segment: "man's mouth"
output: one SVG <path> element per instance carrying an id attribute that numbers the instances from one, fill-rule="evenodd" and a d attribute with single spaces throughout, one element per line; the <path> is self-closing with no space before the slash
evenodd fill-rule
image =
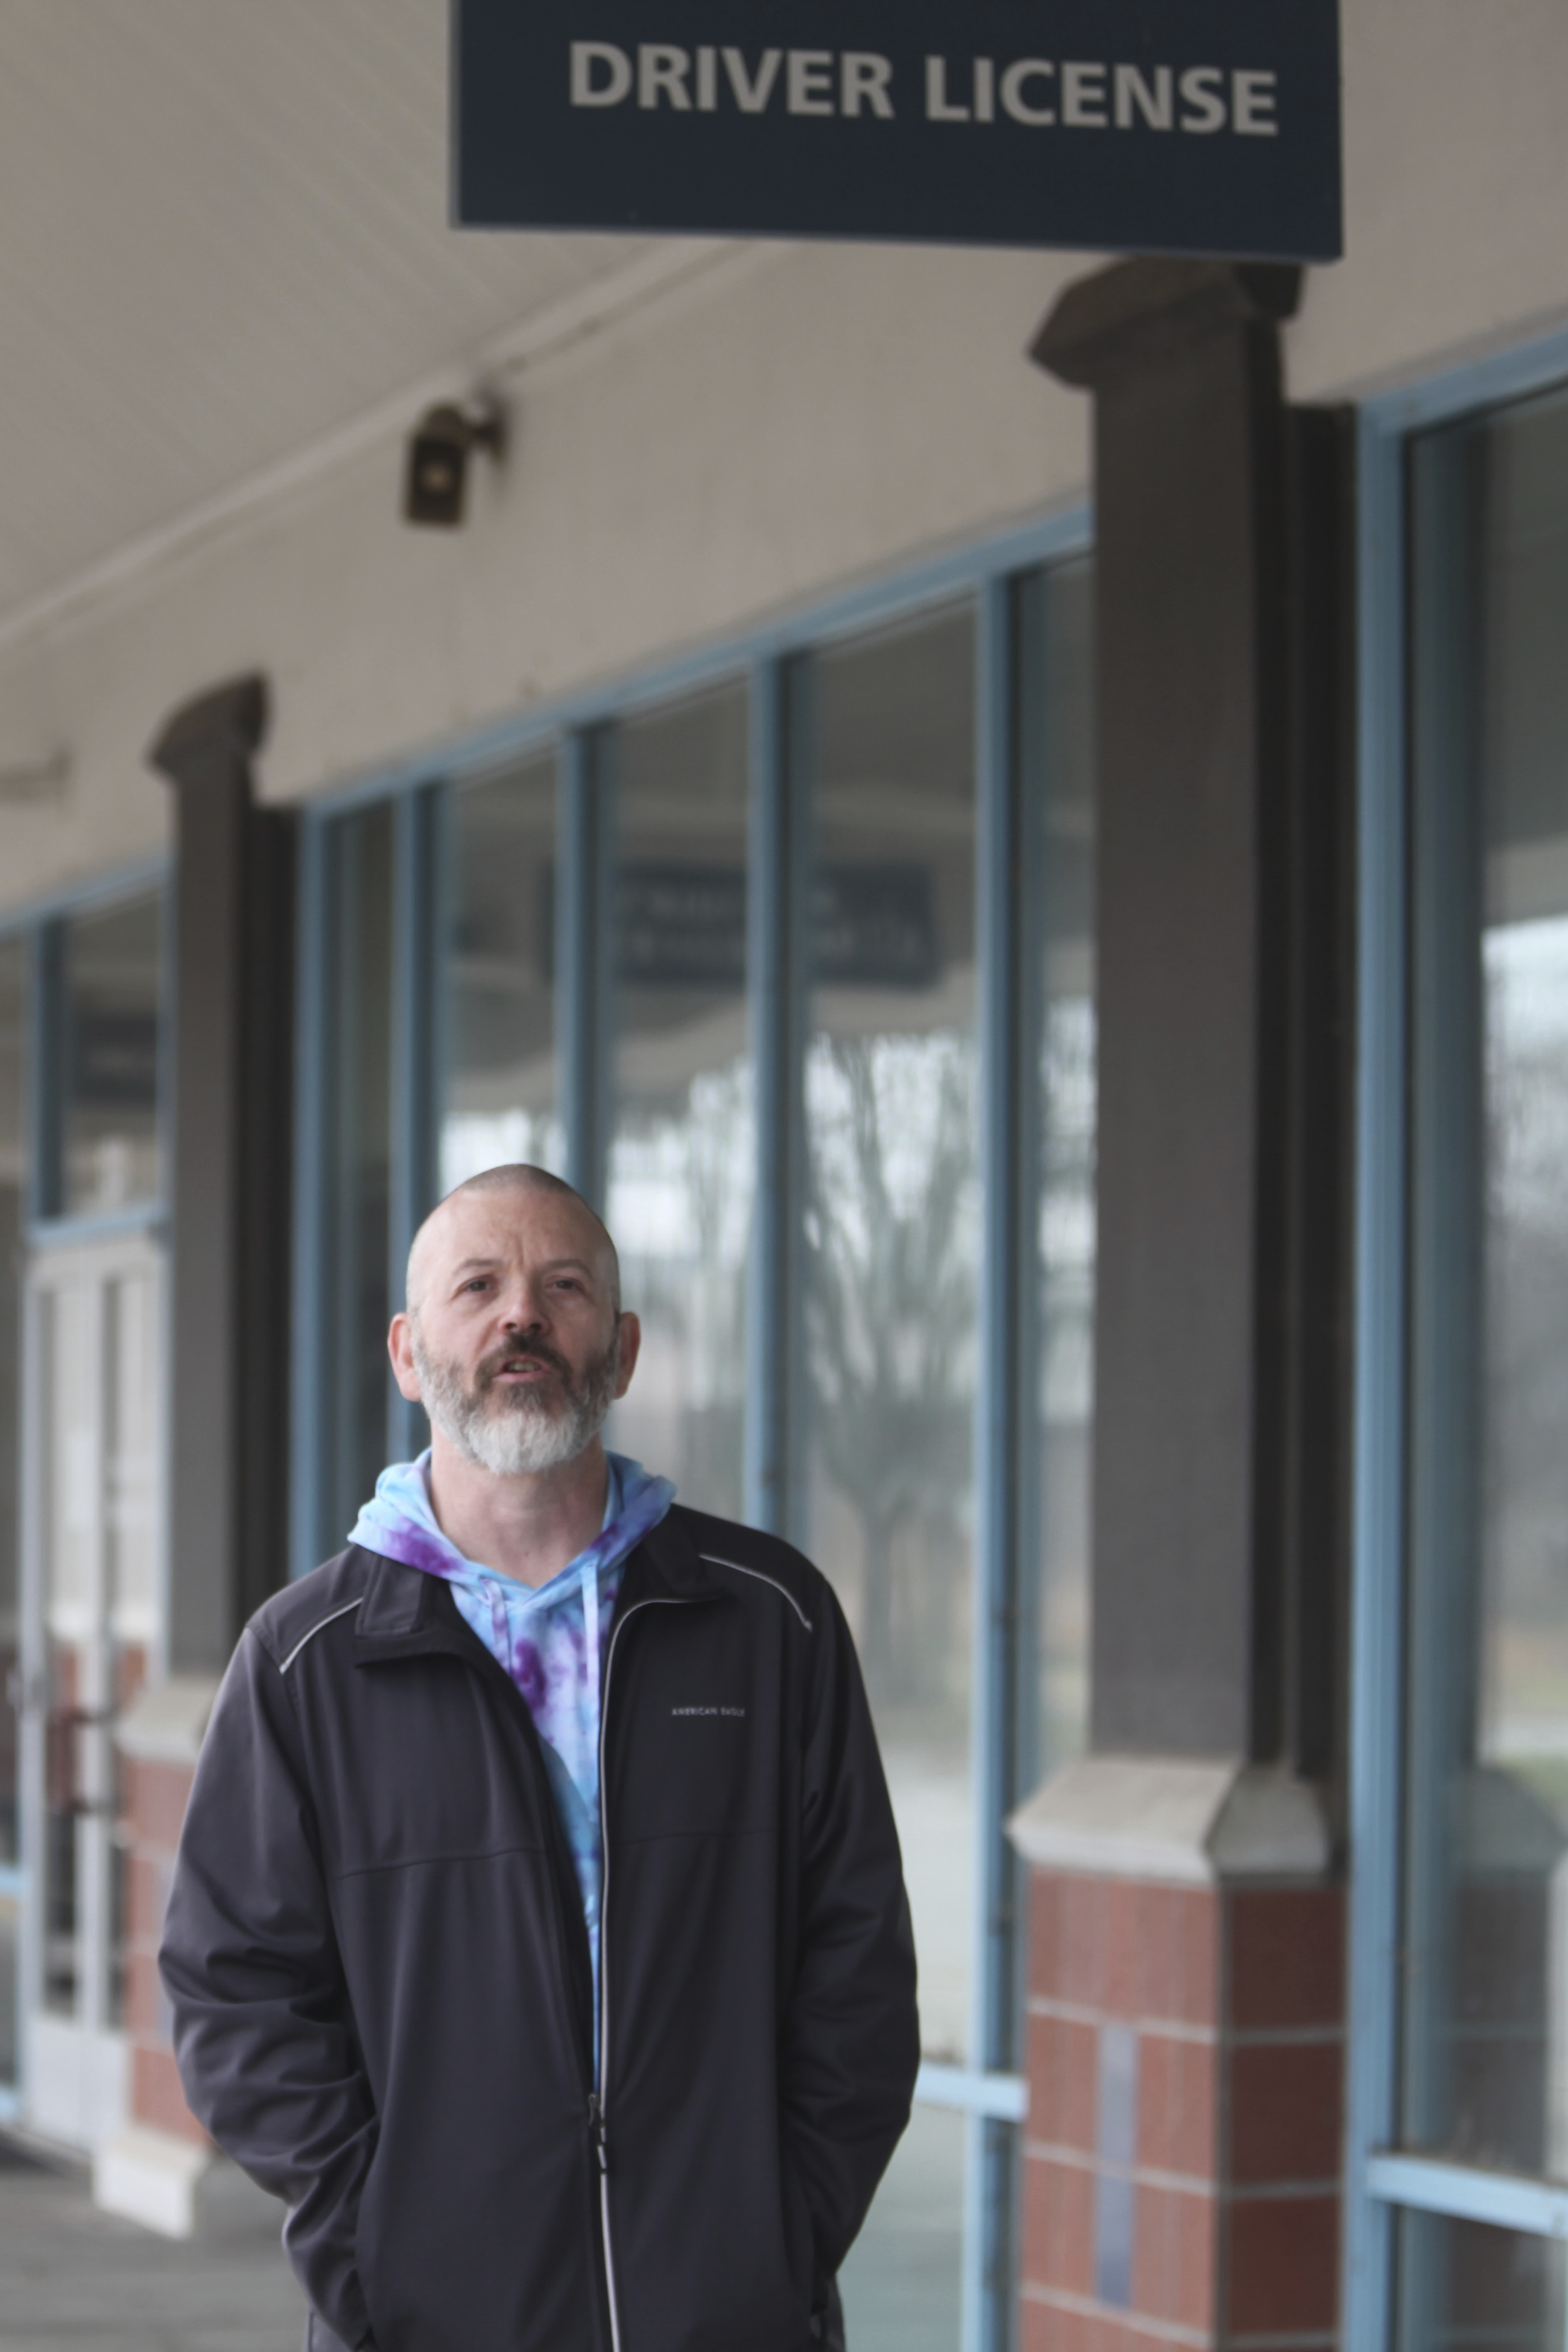
<path id="1" fill-rule="evenodd" d="M 480 1371 L 480 1387 L 536 1385 L 563 1375 L 563 1368 L 543 1356 L 526 1351 L 518 1351 L 498 1359 Z"/>

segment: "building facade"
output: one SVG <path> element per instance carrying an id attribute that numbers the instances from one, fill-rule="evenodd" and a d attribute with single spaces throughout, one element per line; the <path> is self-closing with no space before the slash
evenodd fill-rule
<path id="1" fill-rule="evenodd" d="M 498 1160 L 539 1160 L 605 1206 L 647 1341 L 612 1435 L 700 1505 L 788 1533 L 833 1579 L 859 1644 L 904 1843 L 920 1954 L 924 2057 L 914 2120 L 844 2279 L 858 2352 L 1547 2345 L 1568 2325 L 1568 1563 L 1563 1092 L 1568 1087 L 1568 331 L 1557 15 L 1345 0 L 1346 259 L 1329 270 L 902 248 L 462 236 L 444 226 L 442 9 L 353 0 L 247 21 L 163 0 L 88 50 L 57 18 L 16 28 L 16 153 L 38 212 L 0 297 L 36 319 L 41 465 L 10 507 L 0 650 L 0 2116 L 91 2157 L 103 2202 L 171 2231 L 199 2227 L 208 2152 L 180 2100 L 152 1957 L 184 1799 L 217 1676 L 251 1607 L 337 1548 L 381 1465 L 423 1443 L 383 1352 L 411 1233 L 445 1188 Z M 405 441 L 431 401 L 486 394 L 508 417 L 504 455 L 475 457 L 461 529 L 400 520 Z M 189 154 L 150 194 L 100 142 L 94 232 L 78 232 L 53 150 L 109 119 L 127 154 Z"/>

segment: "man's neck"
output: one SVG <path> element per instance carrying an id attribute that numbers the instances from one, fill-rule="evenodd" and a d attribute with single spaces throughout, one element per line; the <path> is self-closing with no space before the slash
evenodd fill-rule
<path id="1" fill-rule="evenodd" d="M 445 1536 L 470 1560 L 536 1589 L 546 1583 L 592 1542 L 602 1529 L 608 1488 L 608 1465 L 601 1440 L 596 1436 L 579 1456 L 550 1471 L 506 1476 L 493 1475 L 467 1459 L 437 1430 L 433 1433 L 430 1486 L 433 1512 Z"/>

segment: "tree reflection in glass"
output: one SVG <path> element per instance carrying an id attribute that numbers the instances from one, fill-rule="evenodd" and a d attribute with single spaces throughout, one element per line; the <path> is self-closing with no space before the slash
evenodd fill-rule
<path id="1" fill-rule="evenodd" d="M 809 1269 L 807 1334 L 816 1424 L 823 1467 L 858 1517 L 861 1539 L 858 1650 L 874 1705 L 888 1708 L 963 1701 L 961 1664 L 967 1629 L 954 1616 L 963 1593 L 953 1565 L 967 1551 L 977 1263 L 973 1044 L 964 1034 L 817 1038 L 807 1063 L 806 1096 L 813 1146 L 806 1226 Z"/>
<path id="2" fill-rule="evenodd" d="M 614 1108 L 607 1171 L 607 1218 L 620 1249 L 625 1298 L 643 1320 L 643 1355 L 635 1384 L 611 1418 L 611 1443 L 675 1479 L 683 1502 L 724 1517 L 742 1517 L 745 1316 L 755 1148 L 746 982 L 748 772 L 745 689 L 731 685 L 628 721 L 618 732 L 616 753 Z"/>
<path id="3" fill-rule="evenodd" d="M 921 1970 L 923 2036 L 929 2054 L 956 2060 L 967 2050 L 973 1824 L 969 1740 L 975 1318 L 979 1272 L 974 939 L 973 620 L 968 605 L 824 653 L 814 661 L 805 720 L 813 786 L 810 950 L 813 977 L 805 1063 L 806 1191 L 807 1543 L 841 1595 L 861 1652 L 904 1848 Z"/>

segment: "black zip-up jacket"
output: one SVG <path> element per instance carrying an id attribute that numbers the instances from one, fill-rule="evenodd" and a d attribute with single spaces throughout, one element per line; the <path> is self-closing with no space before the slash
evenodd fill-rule
<path id="1" fill-rule="evenodd" d="M 580 1895 L 528 1708 L 436 1578 L 354 1547 L 265 1604 L 243 1636 L 213 1711 L 184 1824 L 161 1958 L 186 2097 L 216 2142 L 289 2207 L 284 2241 L 313 2311 L 306 2344 L 405 2352 L 806 2352 L 824 2338 L 836 2274 L 907 2120 L 918 2057 L 913 1953 L 896 1835 L 860 1676 L 843 1615 L 821 1574 L 783 1542 L 677 1507 L 628 1559 L 605 1660 L 601 1759 L 605 1857 L 599 2083 L 595 2082 L 591 1966 Z"/>

